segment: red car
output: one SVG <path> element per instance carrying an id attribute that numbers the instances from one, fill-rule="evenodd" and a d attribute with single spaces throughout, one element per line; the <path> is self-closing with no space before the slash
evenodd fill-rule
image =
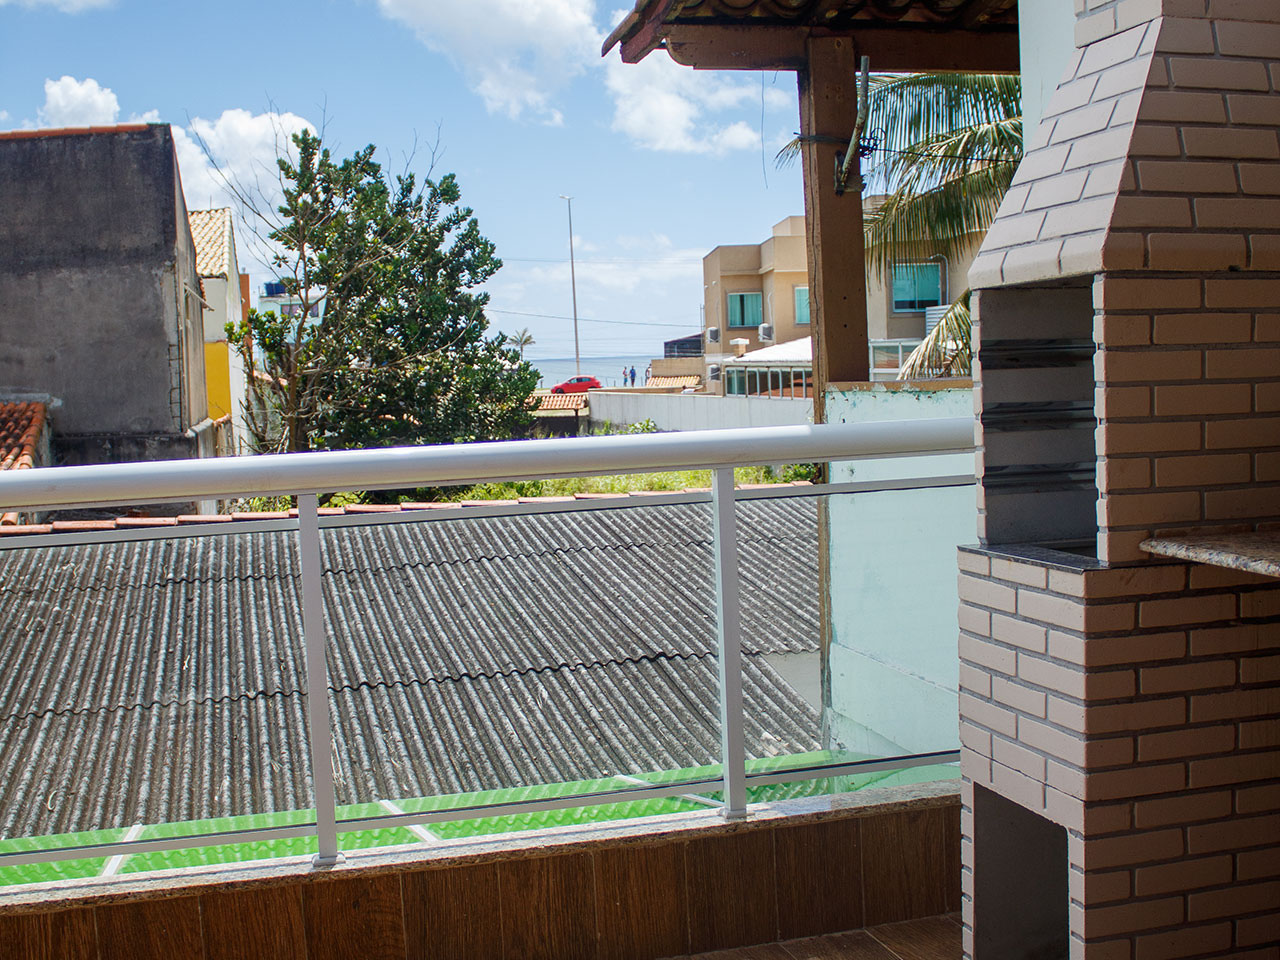
<path id="1" fill-rule="evenodd" d="M 576 376 L 552 387 L 550 393 L 555 394 L 585 392 L 590 389 L 598 389 L 602 386 L 598 379 L 592 376 Z"/>

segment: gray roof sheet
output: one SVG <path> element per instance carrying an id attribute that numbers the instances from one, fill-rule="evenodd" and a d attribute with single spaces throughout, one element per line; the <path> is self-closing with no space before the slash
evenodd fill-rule
<path id="1" fill-rule="evenodd" d="M 351 802 L 556 782 L 711 762 L 719 749 L 709 509 L 705 503 L 326 529 L 322 540 L 339 800 Z M 309 806 L 301 626 L 293 533 L 260 533 L 0 552 L 0 765 L 12 774 L 0 787 L 0 836 L 45 833 Z M 812 500 L 740 503 L 749 749 L 755 756 L 817 748 L 817 715 L 758 654 L 816 652 L 816 525 Z"/>

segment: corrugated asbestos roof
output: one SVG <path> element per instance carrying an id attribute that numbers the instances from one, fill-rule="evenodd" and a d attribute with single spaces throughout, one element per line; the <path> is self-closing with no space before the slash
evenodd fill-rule
<path id="1" fill-rule="evenodd" d="M 324 530 L 323 538 L 339 802 L 450 793 L 696 765 L 714 760 L 719 743 L 709 507 L 697 504 L 452 520 Z M 11 773 L 0 786 L 0 837 L 309 807 L 300 611 L 293 533 L 263 533 L 8 551 L 0 555 L 0 768 Z M 748 750 L 756 756 L 816 749 L 818 717 L 758 654 L 816 651 L 816 531 L 814 502 L 794 499 L 740 503 Z"/>

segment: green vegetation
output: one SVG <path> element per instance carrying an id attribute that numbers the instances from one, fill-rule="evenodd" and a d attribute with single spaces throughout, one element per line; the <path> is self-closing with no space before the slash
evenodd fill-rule
<path id="1" fill-rule="evenodd" d="M 641 474 L 617 475 L 483 484 L 464 488 L 450 488 L 442 492 L 445 500 L 486 500 L 544 496 L 571 496 L 578 493 L 626 493 L 642 491 L 672 491 L 709 488 L 712 474 L 707 470 L 689 470 Z M 739 483 L 786 483 L 768 466 L 735 468 L 735 480 Z"/>
<path id="2" fill-rule="evenodd" d="M 1006 75 L 930 73 L 874 78 L 870 90 L 870 129 L 884 131 L 879 159 L 868 168 L 865 179 L 889 193 L 885 201 L 865 218 L 865 241 L 869 267 L 884 277 L 894 265 L 943 256 L 953 260 L 963 256 L 989 227 L 1012 180 L 1023 153 L 1020 78 Z M 962 291 L 936 327 L 904 363 L 900 377 L 968 376 L 971 369 L 969 290 Z"/>
<path id="3" fill-rule="evenodd" d="M 539 376 L 502 334 L 487 337 L 486 293 L 473 292 L 502 267 L 492 243 L 482 235 L 470 208 L 464 207 L 455 175 L 417 180 L 413 174 L 385 176 L 371 145 L 338 162 L 317 136 L 305 130 L 291 139 L 297 156 L 278 159 L 284 200 L 275 211 L 252 205 L 274 250 L 271 262 L 293 303 L 289 316 L 253 311 L 240 326 L 228 325 L 227 334 L 244 360 L 250 393 L 248 424 L 258 453 L 503 439 L 522 435 L 533 422 L 528 403 Z"/>

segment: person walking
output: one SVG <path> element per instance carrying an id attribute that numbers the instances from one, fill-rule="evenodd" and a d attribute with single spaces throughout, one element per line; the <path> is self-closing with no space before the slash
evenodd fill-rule
<path id="1" fill-rule="evenodd" d="M 635 367 L 631 366 L 629 373 L 630 379 L 630 386 L 634 388 L 636 383 L 637 373 Z"/>
<path id="2" fill-rule="evenodd" d="M 647 386 L 652 376 L 652 366 L 651 364 L 646 367 L 644 378 L 644 385 Z"/>
<path id="3" fill-rule="evenodd" d="M 628 369 L 625 364 L 622 369 L 622 386 L 627 386 L 628 374 Z"/>

